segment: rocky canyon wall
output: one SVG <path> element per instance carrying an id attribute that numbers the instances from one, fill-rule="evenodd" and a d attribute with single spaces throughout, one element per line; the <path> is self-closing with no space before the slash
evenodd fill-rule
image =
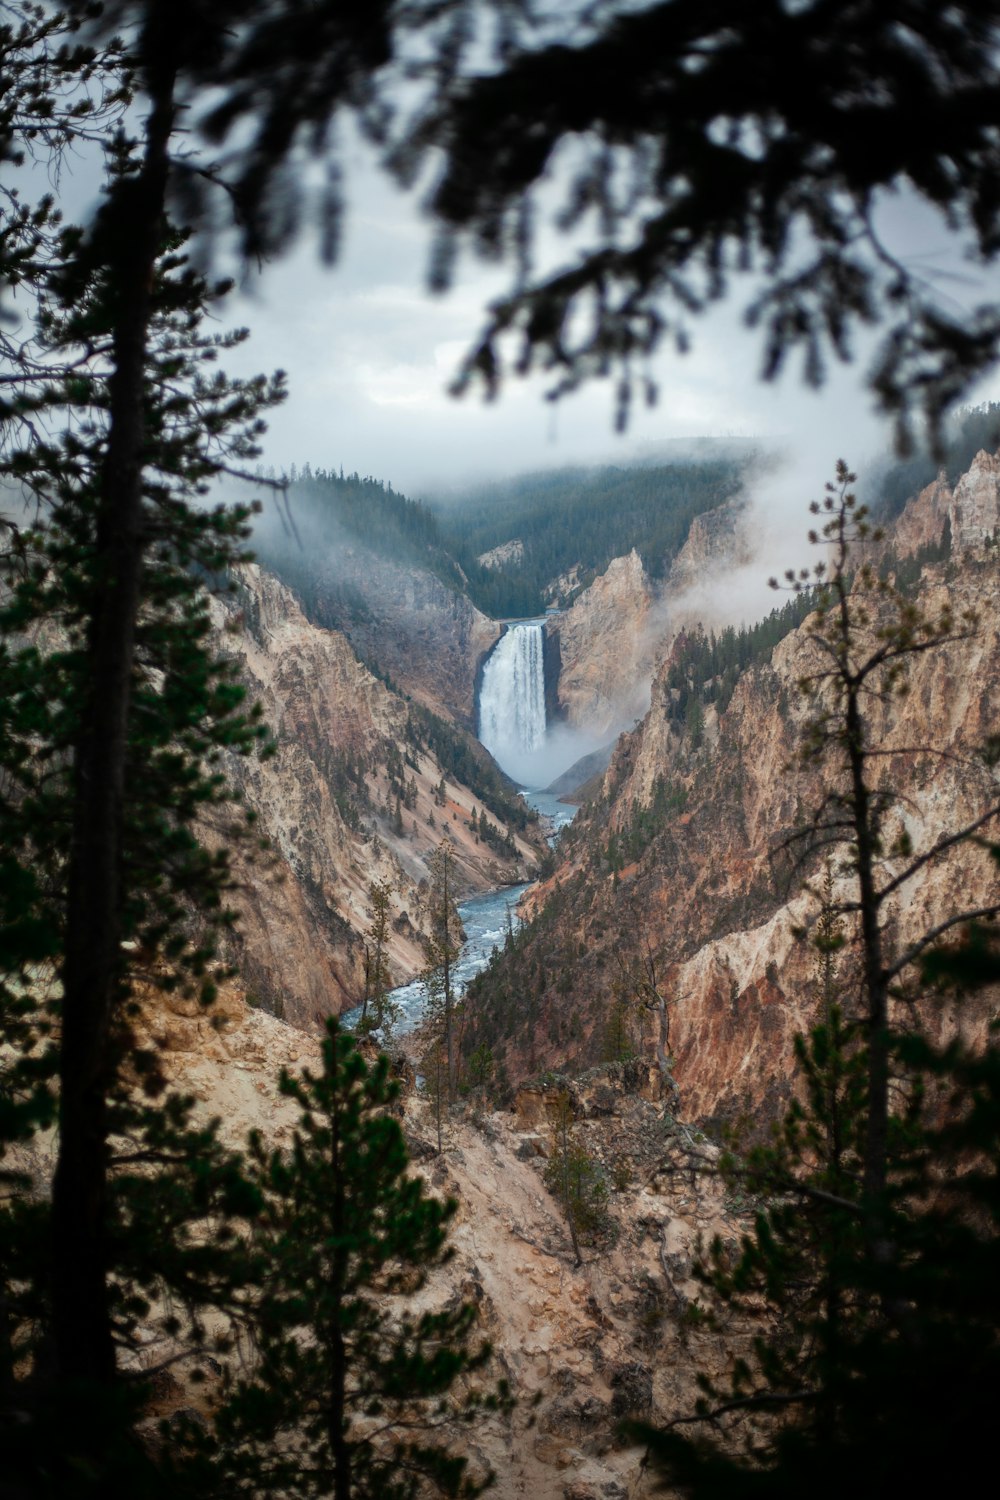
<path id="1" fill-rule="evenodd" d="M 658 631 L 652 619 L 656 593 L 634 548 L 627 556 L 614 559 L 603 574 L 590 585 L 565 613 L 546 622 L 546 632 L 557 645 L 560 667 L 556 696 L 561 716 L 574 728 L 600 740 L 641 716 L 648 704 L 648 685 L 653 672 Z"/>
<path id="2" fill-rule="evenodd" d="M 981 547 L 987 539 L 993 539 L 998 527 L 997 494 L 1000 483 L 1000 456 L 981 451 L 965 474 L 961 475 L 952 490 L 943 472 L 931 485 L 909 500 L 893 528 L 889 541 L 898 556 L 913 556 L 919 549 L 940 543 L 946 523 L 950 531 L 953 546 L 959 553 Z"/>
<path id="3" fill-rule="evenodd" d="M 481 613 L 467 598 L 448 589 L 434 575 L 381 559 L 362 549 L 345 547 L 338 559 L 338 579 L 330 584 L 331 606 L 361 658 L 377 664 L 408 694 L 474 732 L 475 681 L 479 664 L 500 637 L 500 625 Z"/>
<path id="4" fill-rule="evenodd" d="M 363 992 L 363 934 L 368 925 L 368 890 L 375 879 L 392 886 L 390 960 L 394 982 L 403 982 L 424 966 L 421 938 L 430 855 L 446 832 L 455 843 L 460 896 L 513 880 L 532 868 L 543 845 L 539 835 L 517 836 L 513 858 L 480 841 L 468 824 L 485 813 L 483 802 L 445 770 L 433 753 L 413 741 L 408 704 L 363 666 L 344 635 L 310 625 L 289 590 L 258 566 L 244 570 L 237 595 L 213 604 L 221 648 L 234 659 L 250 702 L 259 702 L 275 738 L 274 753 L 265 760 L 234 758 L 226 769 L 256 820 L 254 836 L 269 841 L 269 850 L 255 851 L 242 840 L 232 846 L 237 885 L 232 903 L 240 920 L 230 948 L 249 992 L 268 1008 L 303 1026 L 358 1003 Z M 208 836 L 228 843 L 231 812 L 216 815 Z M 410 806 L 396 806 L 393 787 L 405 786 Z"/>
<path id="5" fill-rule="evenodd" d="M 369 548 L 328 518 L 320 530 L 312 526 L 301 546 L 290 537 L 277 537 L 271 527 L 262 546 L 261 559 L 294 589 L 312 623 L 345 633 L 361 660 L 419 702 L 473 732 L 475 679 L 483 658 L 500 637 L 500 626 L 481 613 L 464 595 L 447 586 L 429 568 L 410 561 L 395 561 Z"/>
<path id="6" fill-rule="evenodd" d="M 650 684 L 658 665 L 681 629 L 696 619 L 698 611 L 684 599 L 694 585 L 704 586 L 706 578 L 746 564 L 754 554 L 746 501 L 739 498 L 693 518 L 685 543 L 675 558 L 664 581 L 651 580 L 636 549 L 612 561 L 606 570 L 560 615 L 547 622 L 547 634 L 559 656 L 560 668 L 556 698 L 559 715 L 575 728 L 599 740 L 634 723 L 649 707 Z"/>
<path id="7" fill-rule="evenodd" d="M 684 641 L 675 641 L 654 678 L 651 707 L 638 729 L 621 737 L 598 803 L 581 813 L 554 878 L 532 895 L 527 909 L 537 917 L 509 978 L 508 994 L 488 993 L 499 1017 L 493 1031 L 514 1077 L 533 1067 L 578 1065 L 595 1061 L 605 1046 L 609 1013 L 651 968 L 670 1017 L 668 1042 L 686 1116 L 773 1116 L 792 1087 L 792 1039 L 814 1016 L 818 1000 L 815 951 L 794 933 L 816 916 L 818 902 L 801 888 L 822 873 L 815 861 L 796 872 L 779 852 L 783 839 L 806 823 L 829 789 L 826 767 L 793 768 L 809 713 L 796 684 L 818 666 L 807 624 L 786 637 L 767 660 L 743 673 L 723 714 L 706 705 L 698 741 L 678 718 L 668 678 Z M 887 835 L 903 834 L 915 852 L 931 849 L 999 796 L 995 775 L 975 748 L 996 731 L 1000 674 L 999 551 L 991 543 L 1000 518 L 1000 461 L 983 453 L 953 489 L 934 484 L 909 506 L 899 525 L 905 547 L 926 545 L 949 518 L 955 551 L 950 562 L 924 569 L 920 606 L 934 616 L 948 603 L 957 620 L 975 614 L 975 632 L 912 660 L 907 695 L 872 699 L 867 709 L 874 743 L 882 752 L 880 782 L 901 792 Z M 899 948 L 955 910 L 989 903 L 997 894 L 995 865 L 983 849 L 967 843 L 924 868 L 889 919 L 890 941 Z M 938 1007 L 938 1029 L 985 1027 L 984 1009 Z M 651 1052 L 660 1021 L 637 1007 L 632 1020 Z M 850 875 L 835 867 L 835 894 L 848 893 Z M 845 954 L 840 982 L 850 990 L 852 959 Z M 514 998 L 518 984 L 531 995 L 519 1009 Z"/>

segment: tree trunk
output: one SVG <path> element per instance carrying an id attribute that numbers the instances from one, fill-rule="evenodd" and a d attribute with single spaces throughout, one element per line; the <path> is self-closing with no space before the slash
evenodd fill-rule
<path id="1" fill-rule="evenodd" d="M 107 1146 L 106 1097 L 112 1074 L 111 1043 L 114 1011 L 121 984 L 121 930 L 125 773 L 136 620 L 140 605 L 144 545 L 142 495 L 145 372 L 154 265 L 160 249 L 168 163 L 168 145 L 173 126 L 175 70 L 164 40 L 146 35 L 146 55 L 157 60 L 146 76 L 151 104 L 142 167 L 137 177 L 119 180 L 102 229 L 111 256 L 116 296 L 107 453 L 100 481 L 93 567 L 93 610 L 87 644 L 88 690 L 83 704 L 75 758 L 72 838 L 68 878 L 60 1074 L 59 1152 L 53 1187 L 53 1330 L 57 1368 L 61 1378 L 108 1384 L 115 1378 L 115 1363 L 107 1291 Z"/>
<path id="2" fill-rule="evenodd" d="M 865 1004 L 868 1039 L 868 1078 L 869 1090 L 864 1167 L 864 1194 L 871 1204 L 881 1197 L 886 1185 L 888 1133 L 888 993 L 883 971 L 880 902 L 875 880 L 875 849 L 872 825 L 871 793 L 865 781 L 863 731 L 857 689 L 851 689 L 846 704 L 846 728 L 857 858 L 858 891 L 861 922 Z"/>
<path id="3" fill-rule="evenodd" d="M 334 1500 L 350 1500 L 352 1487 L 351 1462 L 351 1446 L 346 1436 L 348 1355 L 342 1324 L 342 1303 L 347 1271 L 347 1252 L 344 1246 L 346 1223 L 345 1197 L 347 1190 L 346 1176 L 341 1158 L 340 1121 L 334 1109 L 330 1114 L 332 1195 L 331 1208 L 331 1242 L 336 1246 L 331 1265 L 330 1290 L 334 1305 L 327 1326 L 327 1350 L 330 1361 L 330 1384 L 327 1414 L 327 1434 L 333 1468 Z"/>
<path id="4" fill-rule="evenodd" d="M 445 1008 L 445 1021 L 447 1056 L 447 1093 L 449 1108 L 454 1102 L 454 1055 L 451 977 L 451 911 L 448 879 L 449 855 L 445 850 L 442 879 L 443 883 L 442 903 L 443 907 L 443 973 Z"/>

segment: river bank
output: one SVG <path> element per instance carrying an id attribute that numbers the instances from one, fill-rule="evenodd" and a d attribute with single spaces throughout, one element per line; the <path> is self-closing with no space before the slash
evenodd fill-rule
<path id="1" fill-rule="evenodd" d="M 453 970 L 457 994 L 461 995 L 469 983 L 486 965 L 494 949 L 502 944 L 509 923 L 515 929 L 520 923 L 517 906 L 531 883 L 527 882 L 488 891 L 459 904 L 458 910 L 466 937 Z M 400 1007 L 400 1017 L 394 1030 L 395 1039 L 401 1041 L 417 1029 L 423 1017 L 427 996 L 425 980 L 418 978 L 391 991 L 393 1001 Z M 550 843 L 554 840 L 560 829 L 572 821 L 577 809 L 558 800 L 554 795 L 542 790 L 524 791 L 525 800 L 551 825 Z M 342 1023 L 350 1029 L 356 1025 L 362 1011 L 359 1007 L 341 1016 Z"/>

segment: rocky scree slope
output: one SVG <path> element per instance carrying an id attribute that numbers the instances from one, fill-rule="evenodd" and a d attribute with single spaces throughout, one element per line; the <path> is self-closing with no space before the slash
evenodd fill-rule
<path id="1" fill-rule="evenodd" d="M 692 1275 L 699 1246 L 718 1236 L 735 1243 L 747 1222 L 711 1171 L 716 1149 L 675 1120 L 659 1093 L 657 1071 L 636 1063 L 605 1068 L 573 1081 L 559 1078 L 519 1091 L 510 1110 L 491 1114 L 471 1103 L 453 1110 L 445 1125 L 445 1155 L 437 1156 L 433 1108 L 404 1081 L 402 1121 L 414 1169 L 435 1193 L 458 1200 L 449 1238 L 454 1256 L 430 1276 L 412 1312 L 462 1299 L 477 1305 L 480 1330 L 495 1350 L 485 1380 L 507 1379 L 517 1403 L 510 1415 L 485 1415 L 449 1436 L 476 1467 L 495 1469 L 497 1500 L 532 1494 L 539 1500 L 635 1500 L 655 1493 L 639 1450 L 624 1443 L 616 1428 L 629 1415 L 660 1423 L 694 1409 L 697 1371 L 722 1379 L 759 1330 L 759 1314 L 711 1329 L 686 1311 L 702 1290 Z M 244 1003 L 237 985 L 226 984 L 210 1011 L 178 994 L 149 993 L 133 1023 L 138 1044 L 155 1046 L 165 1082 L 194 1097 L 197 1117 L 218 1119 L 224 1141 L 238 1149 L 256 1128 L 269 1148 L 290 1145 L 298 1110 L 277 1088 L 279 1072 L 319 1067 L 318 1040 Z M 575 1139 L 604 1172 L 610 1187 L 606 1231 L 583 1247 L 583 1265 L 576 1267 L 561 1209 L 544 1184 L 544 1170 L 557 1138 L 554 1123 L 561 1098 L 568 1101 Z M 183 1361 L 161 1371 L 151 1425 L 180 1411 L 208 1416 L 226 1377 L 224 1368 L 209 1361 L 203 1382 L 192 1384 Z M 52 1150 L 52 1135 L 42 1134 L 14 1163 L 44 1181 Z M 170 1351 L 153 1328 L 133 1358 L 148 1367 L 169 1361 Z"/>
<path id="2" fill-rule="evenodd" d="M 598 798 L 562 838 L 560 867 L 526 902 L 531 924 L 473 991 L 469 1045 L 491 1045 L 515 1080 L 541 1067 L 579 1068 L 622 1044 L 623 1026 L 645 1055 L 670 1052 L 685 1118 L 775 1117 L 791 1093 L 793 1035 L 809 1025 L 818 1005 L 815 952 L 793 932 L 816 915 L 817 903 L 801 892 L 801 879 L 774 858 L 776 847 L 820 805 L 826 770 L 790 770 L 809 712 L 796 687 L 817 664 L 806 625 L 786 636 L 767 662 L 744 671 L 722 716 L 708 703 L 696 738 L 677 714 L 668 678 L 683 651 L 683 636 L 672 643 L 653 683 L 651 708 L 636 731 L 622 736 Z M 896 816 L 897 832 L 904 823 L 916 853 L 930 847 L 998 798 L 996 775 L 975 752 L 997 728 L 1000 634 L 997 587 L 1000 553 L 991 540 L 1000 520 L 1000 460 L 982 453 L 952 491 L 938 481 L 904 512 L 898 546 L 910 551 L 938 537 L 947 516 L 954 544 L 951 562 L 925 568 L 919 587 L 922 606 L 932 615 L 949 601 L 957 619 L 969 608 L 979 616 L 975 635 L 913 660 L 908 695 L 871 705 L 873 740 L 885 750 L 883 781 L 908 793 Z M 893 916 L 893 942 L 903 944 L 955 910 L 989 903 L 997 894 L 995 866 L 983 850 L 967 844 L 921 874 Z M 982 1031 L 988 1020 L 987 1008 L 938 1010 L 936 1028 Z M 635 1002 L 651 972 L 666 1006 L 666 1017 Z M 842 983 L 850 985 L 850 953 L 843 958 Z"/>

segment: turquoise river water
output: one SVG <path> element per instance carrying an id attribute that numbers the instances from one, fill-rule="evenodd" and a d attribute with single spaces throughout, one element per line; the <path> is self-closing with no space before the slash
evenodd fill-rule
<path id="1" fill-rule="evenodd" d="M 460 994 L 487 963 L 493 950 L 503 942 L 509 913 L 514 925 L 518 925 L 517 904 L 529 885 L 521 884 L 496 889 L 471 898 L 458 906 L 466 937 L 454 969 Z M 426 988 L 422 980 L 418 979 L 394 990 L 391 995 L 403 1011 L 394 1033 L 399 1037 L 410 1032 L 420 1023 L 426 1001 Z M 543 791 L 526 791 L 523 795 L 551 824 L 553 836 L 574 817 L 576 808 L 559 802 L 557 798 Z M 350 1028 L 360 1016 L 360 1007 L 343 1015 L 342 1022 Z"/>

